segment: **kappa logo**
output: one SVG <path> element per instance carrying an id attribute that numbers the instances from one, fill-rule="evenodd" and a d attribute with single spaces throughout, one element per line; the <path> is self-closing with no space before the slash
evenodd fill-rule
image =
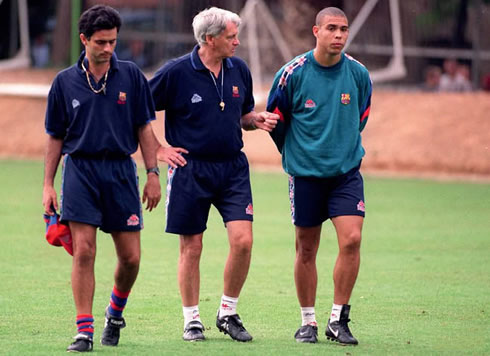
<path id="1" fill-rule="evenodd" d="M 130 216 L 127 221 L 127 226 L 135 226 L 139 225 L 140 220 L 138 216 L 135 214 L 134 214 Z"/>
<path id="2" fill-rule="evenodd" d="M 360 211 L 365 212 L 365 204 L 361 199 L 357 205 L 357 210 Z"/>
<path id="3" fill-rule="evenodd" d="M 225 310 L 231 310 L 231 308 L 228 304 L 224 303 L 222 303 L 221 306 L 222 309 Z"/>
<path id="4" fill-rule="evenodd" d="M 196 93 L 192 96 L 191 101 L 193 103 L 197 103 L 202 101 L 202 97 L 200 96 Z"/>
<path id="5" fill-rule="evenodd" d="M 350 102 L 350 94 L 346 93 L 342 93 L 341 96 L 341 103 L 345 105 L 349 104 Z"/>
<path id="6" fill-rule="evenodd" d="M 117 103 L 122 105 L 126 104 L 127 96 L 128 95 L 124 92 L 119 92 L 119 95 Z"/>
<path id="7" fill-rule="evenodd" d="M 307 99 L 304 106 L 306 108 L 314 108 L 316 107 L 316 103 L 311 99 Z"/>
<path id="8" fill-rule="evenodd" d="M 124 324 L 124 321 L 122 320 L 118 320 L 111 318 L 107 320 L 106 321 L 106 325 L 109 320 L 111 324 L 115 326 L 120 326 Z"/>
<path id="9" fill-rule="evenodd" d="M 238 86 L 232 86 L 232 96 L 235 97 L 240 97 L 239 90 Z"/>
<path id="10" fill-rule="evenodd" d="M 249 203 L 247 207 L 246 208 L 246 214 L 249 215 L 253 215 L 253 208 L 252 203 Z"/>
<path id="11" fill-rule="evenodd" d="M 77 99 L 73 99 L 72 101 L 72 105 L 73 109 L 74 109 L 80 106 L 80 103 Z"/>

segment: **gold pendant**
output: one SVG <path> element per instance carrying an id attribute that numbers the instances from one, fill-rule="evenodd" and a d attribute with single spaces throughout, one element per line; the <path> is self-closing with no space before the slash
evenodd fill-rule
<path id="1" fill-rule="evenodd" d="M 221 107 L 221 111 L 224 111 L 225 105 L 225 104 L 222 100 L 219 105 Z"/>

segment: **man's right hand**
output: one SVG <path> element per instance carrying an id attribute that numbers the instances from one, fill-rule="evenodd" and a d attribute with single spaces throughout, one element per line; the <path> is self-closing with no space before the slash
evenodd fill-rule
<path id="1" fill-rule="evenodd" d="M 52 216 L 54 215 L 54 211 L 51 208 L 52 205 L 58 211 L 57 195 L 55 190 L 53 186 L 44 186 L 43 191 L 43 203 L 45 214 Z"/>
<path id="2" fill-rule="evenodd" d="M 189 153 L 186 149 L 178 147 L 170 147 L 172 146 L 166 147 L 160 146 L 157 151 L 157 159 L 166 163 L 172 167 L 177 169 L 177 166 L 186 166 L 187 162 L 181 153 Z"/>

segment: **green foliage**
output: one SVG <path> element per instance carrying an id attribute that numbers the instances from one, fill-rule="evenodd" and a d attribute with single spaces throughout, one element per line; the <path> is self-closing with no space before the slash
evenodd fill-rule
<path id="1" fill-rule="evenodd" d="M 293 278 L 294 233 L 289 216 L 287 178 L 283 173 L 252 173 L 255 215 L 253 259 L 248 279 L 240 298 L 239 312 L 255 341 L 248 344 L 236 343 L 217 331 L 214 322 L 222 289 L 222 274 L 227 252 L 227 241 L 222 221 L 214 208 L 205 234 L 201 270 L 200 307 L 208 341 L 200 343 L 186 343 L 181 340 L 183 324 L 176 272 L 178 253 L 178 237 L 164 233 L 164 201 L 153 213 L 145 213 L 145 228 L 142 234 L 142 263 L 139 277 L 131 294 L 125 314 L 128 325 L 122 332 L 121 345 L 116 348 L 103 347 L 97 342 L 93 350 L 102 354 L 135 355 L 187 354 L 222 355 L 413 354 L 490 354 L 490 261 L 488 257 L 490 249 L 490 184 L 443 183 L 421 180 L 366 179 L 366 198 L 367 216 L 363 233 L 361 271 L 352 297 L 351 328 L 361 344 L 355 348 L 346 348 L 327 343 L 323 334 L 332 300 L 332 270 L 337 250 L 335 235 L 330 223 L 325 224 L 318 259 L 319 288 L 316 308 L 320 325 L 320 342 L 315 345 L 297 344 L 292 336 L 301 323 Z M 75 332 L 75 318 L 70 286 L 71 257 L 62 249 L 49 246 L 44 239 L 44 223 L 41 218 L 42 164 L 38 162 L 0 161 L 2 248 L 0 252 L 0 339 L 3 355 L 31 354 L 42 355 L 62 354 Z M 97 341 L 103 326 L 103 314 L 112 289 L 115 254 L 110 237 L 99 232 L 94 312 Z"/>

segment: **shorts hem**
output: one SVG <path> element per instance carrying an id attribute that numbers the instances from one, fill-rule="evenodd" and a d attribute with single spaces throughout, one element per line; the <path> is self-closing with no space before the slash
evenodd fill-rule
<path id="1" fill-rule="evenodd" d="M 60 223 L 64 224 L 68 226 L 69 226 L 69 222 L 73 222 L 90 225 L 94 226 L 98 228 L 101 227 L 101 223 L 98 223 L 91 221 L 90 222 L 87 218 L 86 220 L 82 218 L 73 218 L 62 216 L 60 219 Z"/>
<path id="2" fill-rule="evenodd" d="M 180 235 L 195 235 L 203 233 L 207 230 L 206 229 L 205 227 L 204 230 L 194 231 L 188 231 L 190 230 L 184 231 L 177 228 L 168 228 L 168 226 L 165 230 L 166 233 Z"/>
<path id="3" fill-rule="evenodd" d="M 108 228 L 100 226 L 100 230 L 104 232 L 109 234 L 113 232 L 139 232 L 144 229 L 142 228 L 144 227 L 132 227 L 131 229 L 125 228 Z"/>
<path id="4" fill-rule="evenodd" d="M 226 220 L 223 219 L 223 221 L 225 224 L 229 222 L 238 221 L 248 221 L 253 222 L 253 218 L 251 215 L 250 217 L 234 218 Z"/>
<path id="5" fill-rule="evenodd" d="M 357 212 L 359 213 L 345 213 L 333 215 L 328 217 L 328 219 L 329 219 L 341 216 L 358 216 L 365 217 L 365 213 L 361 212 Z"/>

